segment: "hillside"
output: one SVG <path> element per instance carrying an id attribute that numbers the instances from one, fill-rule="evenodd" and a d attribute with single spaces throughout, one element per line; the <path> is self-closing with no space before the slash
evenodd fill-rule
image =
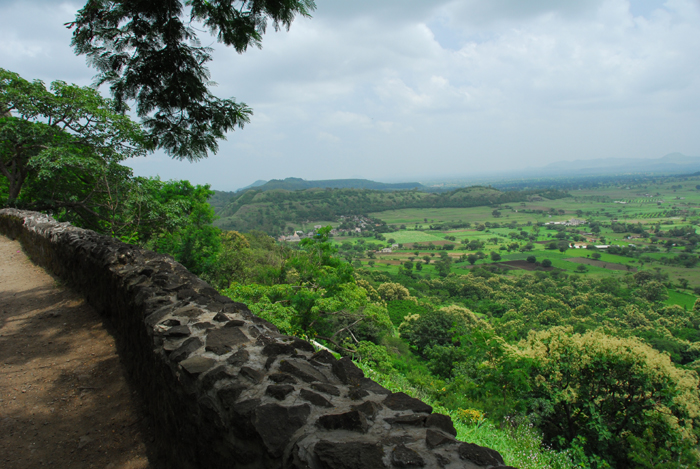
<path id="1" fill-rule="evenodd" d="M 288 232 L 288 225 L 318 221 L 336 221 L 340 216 L 359 215 L 396 209 L 419 208 L 470 207 L 493 205 L 526 201 L 536 197 L 555 199 L 568 196 L 566 192 L 533 190 L 521 191 L 501 191 L 490 187 L 473 186 L 442 193 L 429 193 L 416 190 L 406 191 L 388 191 L 361 189 L 311 189 L 292 191 L 278 189 L 265 191 L 261 188 L 250 189 L 244 192 L 234 194 L 227 205 L 221 206 L 222 196 L 217 196 L 212 203 L 216 213 L 220 218 L 214 224 L 223 229 L 242 231 L 258 229 L 272 235 Z"/>
<path id="2" fill-rule="evenodd" d="M 363 179 L 346 179 L 324 180 L 306 180 L 299 178 L 290 177 L 283 180 L 275 179 L 268 181 L 257 181 L 251 185 L 241 189 L 237 192 L 253 189 L 262 191 L 279 190 L 279 189 L 291 191 L 318 188 L 324 189 L 328 188 L 337 189 L 362 189 L 392 191 L 397 190 L 425 189 L 419 182 L 395 183 L 384 183 Z"/>

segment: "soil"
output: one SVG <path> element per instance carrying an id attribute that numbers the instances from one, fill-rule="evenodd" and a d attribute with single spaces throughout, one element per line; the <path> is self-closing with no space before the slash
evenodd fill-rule
<path id="1" fill-rule="evenodd" d="M 534 263 L 530 263 L 525 260 L 515 260 L 511 261 L 502 262 L 501 264 L 505 264 L 517 268 L 530 271 L 550 271 L 556 269 L 553 267 L 543 267 Z"/>
<path id="2" fill-rule="evenodd" d="M 19 243 L 0 235 L 0 467 L 7 469 L 21 469 L 43 467 L 63 468 L 140 469 L 159 467 L 149 462 L 150 428 L 138 398 L 127 380 L 125 371 L 116 352 L 115 342 L 99 316 L 83 299 L 30 261 L 22 250 Z"/>
<path id="3" fill-rule="evenodd" d="M 575 263 L 589 265 L 604 268 L 610 270 L 624 271 L 637 272 L 637 267 L 630 267 L 629 271 L 627 266 L 620 264 L 613 263 L 602 261 L 579 257 L 577 258 L 568 258 L 564 260 Z"/>

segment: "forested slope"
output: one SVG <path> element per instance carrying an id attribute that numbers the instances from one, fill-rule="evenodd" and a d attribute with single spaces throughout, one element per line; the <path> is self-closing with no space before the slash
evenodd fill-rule
<path id="1" fill-rule="evenodd" d="M 222 207 L 220 196 L 212 205 L 220 219 L 215 223 L 219 228 L 240 231 L 258 229 L 272 235 L 286 232 L 288 224 L 318 221 L 335 221 L 339 216 L 358 215 L 395 209 L 418 208 L 470 207 L 526 201 L 538 197 L 549 199 L 556 199 L 569 196 L 566 192 L 554 190 L 501 191 L 491 187 L 474 186 L 443 193 L 428 193 L 415 190 L 405 191 L 385 191 L 361 189 L 310 189 L 299 191 L 276 190 L 264 191 L 254 188 L 234 196 L 226 206 Z"/>

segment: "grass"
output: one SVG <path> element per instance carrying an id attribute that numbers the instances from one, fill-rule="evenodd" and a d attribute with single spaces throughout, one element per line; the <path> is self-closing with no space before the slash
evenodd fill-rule
<path id="1" fill-rule="evenodd" d="M 669 289 L 668 291 L 669 297 L 664 303 L 668 305 L 672 305 L 674 304 L 679 305 L 688 309 L 692 309 L 694 305 L 697 298 L 693 295 L 687 293 L 679 292 L 678 291 Z"/>
<path id="2" fill-rule="evenodd" d="M 391 233 L 385 236 L 388 238 L 392 238 L 398 243 L 403 244 L 419 242 L 430 242 L 443 241 L 444 237 L 420 231 L 410 231 L 402 231 Z"/>
<path id="3" fill-rule="evenodd" d="M 413 397 L 418 398 L 433 406 L 435 412 L 443 413 L 451 417 L 457 431 L 457 439 L 463 441 L 491 448 L 499 452 L 504 460 L 505 464 L 522 469 L 572 469 L 576 467 L 573 463 L 568 453 L 554 450 L 543 444 L 541 435 L 530 424 L 513 425 L 509 422 L 499 427 L 494 422 L 483 418 L 476 422 L 470 424 L 466 424 L 460 421 L 455 410 L 446 408 L 434 402 L 433 392 L 427 389 L 412 385 L 406 377 L 398 373 L 386 374 L 373 369 L 361 362 L 355 363 L 363 370 L 366 376 L 393 392 L 403 392 Z"/>
<path id="4" fill-rule="evenodd" d="M 533 251 L 524 253 L 500 251 L 499 247 L 513 242 L 508 233 L 524 231 L 529 234 L 537 234 L 536 224 L 580 218 L 609 225 L 614 220 L 620 223 L 641 223 L 647 231 L 659 222 L 663 231 L 671 227 L 696 225 L 700 208 L 700 177 L 688 177 L 642 185 L 624 184 L 611 184 L 589 189 L 569 191 L 572 197 L 555 200 L 544 200 L 500 205 L 502 215 L 496 219 L 492 213 L 495 207 L 403 209 L 370 214 L 396 227 L 406 224 L 406 229 L 384 234 L 387 239 L 392 238 L 400 244 L 438 242 L 449 236 L 455 236 L 457 245 L 450 255 L 469 254 L 459 242 L 464 239 L 486 241 L 483 252 L 498 251 L 504 261 L 524 259 L 533 254 L 538 260 L 550 259 L 554 266 L 571 274 L 595 278 L 613 277 L 621 278 L 634 272 L 625 270 L 617 271 L 596 266 L 587 266 L 585 272 L 577 272 L 578 264 L 564 260 L 573 257 L 592 258 L 593 251 L 571 249 L 562 254 L 557 250 L 545 250 L 545 244 L 536 244 Z M 700 287 L 700 269 L 673 265 L 661 259 L 674 257 L 681 252 L 682 247 L 674 248 L 669 253 L 660 245 L 662 252 L 642 254 L 651 261 L 644 262 L 639 258 L 610 254 L 601 250 L 599 260 L 608 264 L 618 264 L 644 270 L 658 269 L 668 275 L 671 283 L 678 286 L 683 280 L 688 280 L 689 290 Z M 593 244 L 633 245 L 640 247 L 651 245 L 649 239 L 627 239 L 632 233 L 615 233 L 609 226 L 603 226 L 599 235 L 584 235 L 590 228 L 584 224 L 580 229 L 583 236 L 592 240 Z M 432 225 L 448 222 L 470 222 L 472 227 L 441 231 L 428 229 Z M 675 292 L 667 302 L 691 307 L 695 296 Z M 553 230 L 541 225 L 536 241 L 556 241 Z M 383 261 L 406 261 L 407 250 L 381 255 Z M 395 273 L 399 267 L 383 265 L 378 258 L 374 269 Z M 475 226 L 486 222 L 499 223 L 502 227 L 476 231 Z M 453 273 L 465 274 L 464 264 L 453 265 Z M 436 274 L 431 266 L 425 266 L 419 275 Z M 523 271 L 513 270 L 506 275 L 522 275 Z M 479 265 L 492 263 L 488 258 L 476 263 Z M 518 225 L 514 228 L 504 226 L 513 222 Z M 679 217 L 679 210 L 685 210 L 686 214 Z M 492 238 L 497 238 L 497 244 L 491 242 Z M 617 205 L 615 201 L 627 201 Z M 425 249 L 420 248 L 422 258 Z"/>

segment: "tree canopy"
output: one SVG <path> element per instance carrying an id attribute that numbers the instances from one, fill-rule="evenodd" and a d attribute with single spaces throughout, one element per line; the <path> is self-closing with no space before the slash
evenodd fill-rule
<path id="1" fill-rule="evenodd" d="M 226 133 L 249 122 L 252 111 L 246 104 L 230 99 L 220 99 L 211 93 L 210 74 L 205 64 L 211 60 L 212 48 L 202 46 L 196 30 L 201 26 L 223 43 L 241 53 L 251 46 L 261 47 L 262 38 L 269 22 L 277 30 L 283 27 L 288 29 L 297 15 L 308 17 L 315 8 L 314 0 L 88 0 L 68 27 L 74 29 L 72 43 L 78 55 L 86 55 L 89 63 L 99 71 L 95 81 L 99 84 L 108 83 L 118 108 L 124 111 L 127 101 L 135 100 L 136 111 L 157 147 L 180 159 L 198 160 L 218 150 L 217 140 L 225 138 Z"/>
<path id="2" fill-rule="evenodd" d="M 48 90 L 39 79 L 31 82 L 10 71 L 0 69 L 0 172 L 7 180 L 7 202 L 14 205 L 28 182 L 38 194 L 34 198 L 35 202 L 44 201 L 38 209 L 70 206 L 77 210 L 85 210 L 87 200 L 92 199 L 109 180 L 124 180 L 123 172 L 129 169 L 117 164 L 129 157 L 144 155 L 149 149 L 147 140 L 140 127 L 126 116 L 116 111 L 114 102 L 103 98 L 95 89 L 67 84 L 61 81 L 54 81 Z"/>

